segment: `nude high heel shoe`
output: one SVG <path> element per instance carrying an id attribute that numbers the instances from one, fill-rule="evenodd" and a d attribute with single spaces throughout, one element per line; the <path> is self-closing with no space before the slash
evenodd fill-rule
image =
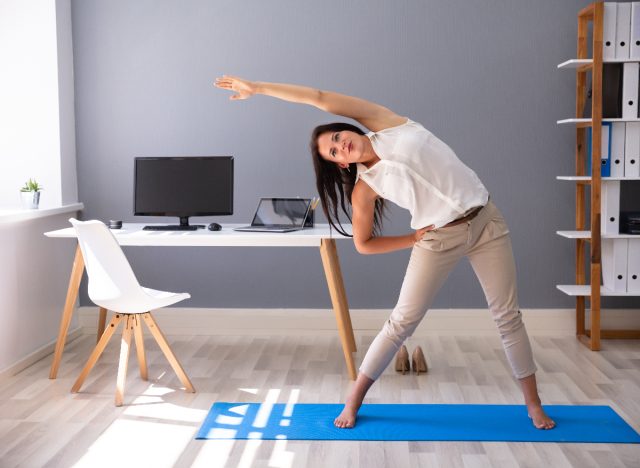
<path id="1" fill-rule="evenodd" d="M 421 373 L 428 373 L 428 368 L 424 354 L 420 346 L 417 346 L 414 350 L 412 354 L 412 368 L 418 376 Z"/>
<path id="2" fill-rule="evenodd" d="M 396 372 L 401 372 L 404 376 L 406 372 L 410 372 L 409 356 L 408 351 L 405 345 L 402 345 L 396 356 L 395 367 Z"/>

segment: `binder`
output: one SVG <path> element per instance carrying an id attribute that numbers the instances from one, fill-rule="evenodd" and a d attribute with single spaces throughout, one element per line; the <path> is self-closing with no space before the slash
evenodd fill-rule
<path id="1" fill-rule="evenodd" d="M 619 234 L 620 193 L 620 181 L 603 180 L 601 186 L 601 234 Z"/>
<path id="2" fill-rule="evenodd" d="M 630 59 L 635 60 L 640 60 L 640 2 L 633 2 L 632 5 L 631 15 L 630 36 Z"/>
<path id="3" fill-rule="evenodd" d="M 622 118 L 622 100 L 623 78 L 623 63 L 603 63 L 602 76 L 602 118 Z M 584 105 L 582 114 L 582 118 L 591 118 L 592 106 L 592 93 L 591 74 L 587 74 L 586 92 L 584 98 Z"/>
<path id="4" fill-rule="evenodd" d="M 601 177 L 610 177 L 611 159 L 611 144 L 612 122 L 603 122 L 601 129 Z M 592 127 L 587 127 L 587 173 L 590 177 L 592 174 Z"/>
<path id="5" fill-rule="evenodd" d="M 622 118 L 622 102 L 623 80 L 623 63 L 603 63 L 602 88 L 602 118 Z M 589 119 L 591 116 L 591 109 L 589 105 Z"/>
<path id="6" fill-rule="evenodd" d="M 627 272 L 627 292 L 640 293 L 640 238 L 636 239 L 628 239 L 628 250 L 627 263 L 628 267 Z"/>
<path id="7" fill-rule="evenodd" d="M 640 211 L 620 211 L 620 234 L 626 234 L 637 235 L 640 240 Z M 622 192 L 621 195 L 622 198 Z"/>
<path id="8" fill-rule="evenodd" d="M 623 177 L 624 173 L 625 161 L 624 157 L 625 153 L 625 143 L 626 124 L 623 122 L 613 122 L 611 133 L 611 150 L 609 164 L 610 176 L 615 177 Z"/>
<path id="9" fill-rule="evenodd" d="M 603 286 L 611 291 L 618 292 L 627 292 L 627 273 L 628 267 L 627 263 L 628 257 L 628 239 L 602 239 L 602 270 Z"/>
<path id="10" fill-rule="evenodd" d="M 629 119 L 638 119 L 638 91 L 640 64 L 636 62 L 628 62 L 623 64 L 623 86 L 622 97 L 623 101 L 622 114 L 622 118 Z"/>
<path id="11" fill-rule="evenodd" d="M 583 98 L 584 106 L 583 104 L 582 118 L 591 118 L 592 106 L 592 84 L 591 73 L 587 73 L 585 77 L 586 81 L 585 92 Z M 603 64 L 603 81 L 602 92 L 604 92 L 604 68 L 605 64 Z"/>
<path id="12" fill-rule="evenodd" d="M 622 60 L 629 59 L 630 55 L 629 49 L 631 14 L 631 3 L 617 3 L 616 24 L 616 33 L 615 60 Z"/>
<path id="13" fill-rule="evenodd" d="M 640 122 L 626 122 L 625 149 L 624 177 L 628 178 L 631 177 L 640 177 L 639 158 L 640 160 Z"/>
<path id="14" fill-rule="evenodd" d="M 615 59 L 616 28 L 617 16 L 617 12 L 616 3 L 612 2 L 604 2 L 603 34 L 603 60 L 606 61 Z"/>

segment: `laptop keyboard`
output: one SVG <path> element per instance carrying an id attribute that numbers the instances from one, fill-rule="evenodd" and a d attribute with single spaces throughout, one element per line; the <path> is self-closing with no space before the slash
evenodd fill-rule
<path id="1" fill-rule="evenodd" d="M 281 231 L 285 230 L 289 231 L 300 230 L 303 228 L 299 226 L 283 225 L 271 225 L 269 226 L 244 226 L 240 228 L 236 228 L 235 230 L 258 231 Z"/>
<path id="2" fill-rule="evenodd" d="M 294 229 L 298 228 L 296 226 L 286 225 L 281 225 L 277 226 L 276 225 L 272 226 L 248 226 L 248 228 L 259 230 L 273 230 L 290 229 Z"/>

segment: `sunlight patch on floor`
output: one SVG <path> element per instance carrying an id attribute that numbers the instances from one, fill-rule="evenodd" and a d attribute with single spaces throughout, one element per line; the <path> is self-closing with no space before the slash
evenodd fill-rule
<path id="1" fill-rule="evenodd" d="M 151 466 L 155 468 L 172 467 L 192 439 L 197 428 L 193 425 L 177 424 L 119 419 L 109 426 L 96 440 L 81 459 L 73 466 L 92 468 L 105 466 L 104 461 L 109 460 L 109 466 Z"/>

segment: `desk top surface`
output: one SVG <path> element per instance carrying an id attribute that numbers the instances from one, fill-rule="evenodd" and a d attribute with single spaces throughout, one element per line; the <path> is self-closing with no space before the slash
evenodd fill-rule
<path id="1" fill-rule="evenodd" d="M 153 223 L 123 223 L 122 229 L 111 230 L 120 245 L 127 246 L 250 246 L 262 247 L 273 246 L 312 246 L 319 247 L 322 239 L 352 239 L 341 235 L 335 230 L 330 230 L 328 224 L 319 224 L 312 228 L 306 228 L 302 230 L 283 233 L 259 232 L 244 232 L 232 231 L 237 227 L 246 226 L 246 224 L 222 224 L 222 231 L 210 231 L 205 228 L 194 231 L 144 231 L 142 227 Z M 76 238 L 75 230 L 71 227 L 53 231 L 45 232 L 44 235 L 51 238 Z M 344 225 L 346 232 L 351 232 L 351 225 Z"/>

